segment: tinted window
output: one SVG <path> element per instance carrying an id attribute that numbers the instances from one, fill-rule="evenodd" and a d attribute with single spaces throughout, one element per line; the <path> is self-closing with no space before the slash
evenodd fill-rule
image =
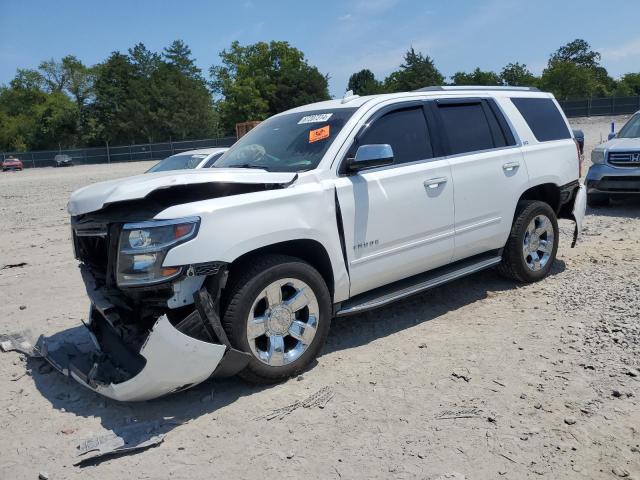
<path id="1" fill-rule="evenodd" d="M 494 148 L 494 146 L 505 146 L 504 136 L 501 141 L 501 145 L 494 145 L 494 138 L 488 121 L 482 103 L 444 103 L 438 105 L 438 109 L 442 122 L 445 134 L 448 140 L 451 154 L 458 154 Z"/>
<path id="2" fill-rule="evenodd" d="M 572 138 L 565 121 L 555 104 L 551 99 L 543 98 L 511 98 L 513 103 L 522 115 L 536 138 L 539 142 Z"/>
<path id="3" fill-rule="evenodd" d="M 428 132 L 427 124 L 421 107 L 417 107 L 390 112 L 378 119 L 369 127 L 358 141 L 358 145 L 375 144 L 390 144 L 394 153 L 394 164 L 399 164 L 432 158 L 433 154 Z"/>

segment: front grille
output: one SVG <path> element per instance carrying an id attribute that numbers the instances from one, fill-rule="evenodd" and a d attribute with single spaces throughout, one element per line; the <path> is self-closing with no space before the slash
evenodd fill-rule
<path id="1" fill-rule="evenodd" d="M 623 167 L 640 168 L 640 151 L 629 151 L 625 152 L 608 152 L 608 161 L 611 165 Z"/>
<path id="2" fill-rule="evenodd" d="M 73 241 L 76 258 L 93 269 L 96 273 L 98 272 L 105 276 L 107 272 L 109 264 L 110 234 L 108 223 L 85 221 L 80 223 L 76 218 L 72 218 Z"/>

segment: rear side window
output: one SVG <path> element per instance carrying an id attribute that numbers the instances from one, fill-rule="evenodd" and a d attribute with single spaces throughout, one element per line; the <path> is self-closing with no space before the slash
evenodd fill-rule
<path id="1" fill-rule="evenodd" d="M 358 145 L 375 144 L 388 144 L 392 147 L 394 154 L 394 165 L 432 158 L 433 154 L 426 121 L 421 107 L 416 107 L 389 112 L 376 120 L 365 132 L 358 141 Z"/>
<path id="2" fill-rule="evenodd" d="M 511 100 L 522 115 L 532 131 L 537 140 L 541 142 L 572 138 L 571 134 L 561 114 L 552 99 L 544 98 L 511 98 Z"/>
<path id="3" fill-rule="evenodd" d="M 504 136 L 498 145 L 494 145 L 494 137 L 482 103 L 456 103 L 439 103 L 438 108 L 444 132 L 449 144 L 450 154 L 457 154 L 490 149 L 505 145 Z"/>

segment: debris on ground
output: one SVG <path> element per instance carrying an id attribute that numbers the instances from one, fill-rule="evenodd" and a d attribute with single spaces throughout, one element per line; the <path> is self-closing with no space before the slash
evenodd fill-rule
<path id="1" fill-rule="evenodd" d="M 0 334 L 0 349 L 4 352 L 17 351 L 31 357 L 41 357 L 36 347 L 36 342 L 30 330 L 26 329 L 18 332 L 6 334 Z"/>
<path id="2" fill-rule="evenodd" d="M 468 382 L 471 380 L 471 376 L 469 370 L 465 367 L 461 367 L 463 368 L 457 368 L 452 372 L 452 376 L 455 378 L 465 380 L 463 381 Z"/>
<path id="3" fill-rule="evenodd" d="M 445 419 L 471 418 L 477 418 L 482 416 L 482 410 L 476 407 L 472 407 L 470 408 L 454 410 L 446 410 L 437 415 L 436 419 L 440 420 Z"/>
<path id="4" fill-rule="evenodd" d="M 113 431 L 88 438 L 79 443 L 76 448 L 76 455 L 79 459 L 74 465 L 79 466 L 96 463 L 98 461 L 109 456 L 125 454 L 143 450 L 158 445 L 164 441 L 165 434 L 160 432 L 162 425 L 158 422 L 146 422 L 144 423 L 136 423 L 119 428 L 117 433 Z"/>
<path id="5" fill-rule="evenodd" d="M 21 263 L 11 264 L 6 264 L 1 268 L 0 269 L 1 270 L 24 267 L 28 265 L 28 263 L 26 262 L 19 262 Z"/>
<path id="6" fill-rule="evenodd" d="M 284 407 L 278 408 L 256 418 L 256 420 L 265 419 L 268 421 L 276 418 L 281 419 L 290 414 L 298 408 L 311 408 L 316 407 L 323 409 L 326 405 L 334 396 L 334 392 L 332 388 L 328 386 L 324 386 L 319 390 L 302 401 L 297 401 Z"/>

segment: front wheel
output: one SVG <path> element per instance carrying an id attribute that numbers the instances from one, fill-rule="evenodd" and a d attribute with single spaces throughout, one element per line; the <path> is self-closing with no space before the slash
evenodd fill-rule
<path id="1" fill-rule="evenodd" d="M 548 275 L 555 260 L 558 246 L 558 227 L 556 215 L 552 208 L 546 203 L 539 201 L 523 201 L 518 204 L 515 217 L 509 237 L 503 253 L 502 261 L 498 268 L 503 275 L 521 282 L 529 283 L 540 280 Z"/>
<path id="2" fill-rule="evenodd" d="M 282 255 L 268 255 L 258 260 L 238 275 L 232 274 L 225 292 L 225 305 L 222 323 L 232 345 L 239 350 L 250 353 L 252 357 L 247 366 L 239 375 L 247 380 L 258 383 L 274 383 L 298 374 L 315 359 L 326 339 L 331 321 L 331 301 L 328 289 L 323 278 L 315 268 L 300 259 Z"/>

